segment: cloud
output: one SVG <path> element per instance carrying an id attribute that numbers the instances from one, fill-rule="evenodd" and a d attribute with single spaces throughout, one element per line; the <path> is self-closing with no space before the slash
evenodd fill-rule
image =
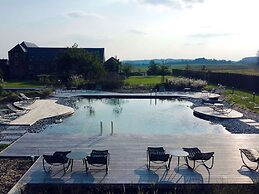
<path id="1" fill-rule="evenodd" d="M 99 19 L 103 19 L 104 18 L 103 16 L 99 14 L 86 12 L 84 11 L 77 10 L 75 11 L 74 11 L 67 13 L 67 17 L 68 16 L 72 18 L 81 18 L 90 17 Z"/>
<path id="2" fill-rule="evenodd" d="M 138 35 L 147 35 L 147 33 L 139 30 L 133 29 L 129 30 L 128 32 Z"/>
<path id="3" fill-rule="evenodd" d="M 225 37 L 230 36 L 233 34 L 225 33 L 201 33 L 199 34 L 194 34 L 188 35 L 188 37 L 195 38 L 206 38 L 221 37 Z"/>
<path id="4" fill-rule="evenodd" d="M 206 0 L 139 0 L 137 1 L 143 4 L 147 4 L 155 6 L 163 6 L 163 7 L 179 9 L 180 8 L 191 8 L 194 4 L 198 3 L 202 3 Z"/>

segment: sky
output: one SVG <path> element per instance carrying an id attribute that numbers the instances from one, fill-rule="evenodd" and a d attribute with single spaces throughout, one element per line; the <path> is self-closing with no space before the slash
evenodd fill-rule
<path id="1" fill-rule="evenodd" d="M 258 18 L 259 0 L 43 0 L 1 0 L 0 9 L 1 32 L 0 37 L 0 58 L 7 58 L 9 50 L 17 44 L 23 41 L 32 42 L 39 46 L 46 47 L 71 47 L 75 42 L 82 48 L 90 48 L 95 47 L 105 48 L 105 55 L 106 59 L 112 56 L 116 56 L 121 60 L 144 59 L 181 58 L 190 59 L 202 57 L 220 59 L 239 60 L 244 57 L 255 56 L 259 48 L 259 31 Z"/>

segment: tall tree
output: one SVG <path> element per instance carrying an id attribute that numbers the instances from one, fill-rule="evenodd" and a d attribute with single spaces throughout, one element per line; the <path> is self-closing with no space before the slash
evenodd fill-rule
<path id="1" fill-rule="evenodd" d="M 160 68 L 160 74 L 162 77 L 162 83 L 164 83 L 165 79 L 165 75 L 170 75 L 171 73 L 168 66 L 166 65 L 161 65 Z"/>
<path id="2" fill-rule="evenodd" d="M 147 74 L 150 75 L 159 75 L 160 71 L 160 70 L 159 66 L 154 62 L 156 61 L 151 60 L 149 66 L 148 67 Z"/>
<path id="3" fill-rule="evenodd" d="M 129 76 L 132 71 L 132 65 L 128 64 L 124 64 L 123 66 L 122 64 L 122 72 L 124 72 L 126 76 L 126 77 L 130 77 Z"/>
<path id="4" fill-rule="evenodd" d="M 83 49 L 74 47 L 76 48 L 69 48 L 63 52 L 58 55 L 55 61 L 55 71 L 57 75 L 60 75 L 65 77 L 68 78 L 74 75 L 82 75 L 85 80 L 89 80 L 91 81 L 99 79 L 104 73 L 104 68 L 100 60 L 98 57 L 87 52 Z"/>

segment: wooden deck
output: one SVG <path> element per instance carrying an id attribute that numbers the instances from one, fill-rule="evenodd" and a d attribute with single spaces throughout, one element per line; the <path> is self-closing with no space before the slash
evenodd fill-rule
<path id="1" fill-rule="evenodd" d="M 190 136 L 182 135 L 173 136 L 145 135 L 141 136 L 133 135 L 122 135 L 116 134 L 113 136 L 108 135 L 104 136 L 80 134 L 69 135 L 62 134 L 58 135 L 52 134 L 26 134 L 14 143 L 7 149 L 1 152 L 0 156 L 35 156 L 53 152 L 59 150 L 84 151 L 88 153 L 93 149 L 108 149 L 111 154 L 110 166 L 107 176 L 104 170 L 90 170 L 86 174 L 85 168 L 81 161 L 75 161 L 73 171 L 69 171 L 64 175 L 61 168 L 55 167 L 52 172 L 47 174 L 43 171 L 41 157 L 22 179 L 22 183 L 35 183 L 40 184 L 49 183 L 82 184 L 80 183 L 99 184 L 143 184 L 147 183 L 170 184 L 238 184 L 254 183 L 259 180 L 259 173 L 250 171 L 245 168 L 240 169 L 242 164 L 239 151 L 239 148 L 259 148 L 259 135 L 229 135 L 198 135 Z M 203 151 L 215 151 L 215 163 L 213 168 L 209 171 L 203 166 L 198 166 L 195 171 L 188 169 L 185 165 L 182 159 L 180 168 L 177 167 L 177 159 L 173 157 L 170 170 L 166 172 L 165 168 L 157 166 L 152 167 L 149 172 L 146 168 L 146 150 L 147 146 L 164 146 L 167 151 L 177 148 L 197 146 Z"/>

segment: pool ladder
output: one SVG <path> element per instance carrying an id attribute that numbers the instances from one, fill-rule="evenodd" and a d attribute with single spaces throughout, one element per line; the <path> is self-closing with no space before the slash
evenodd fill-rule
<path id="1" fill-rule="evenodd" d="M 103 132 L 103 123 L 104 122 L 100 121 L 100 134 L 98 135 L 102 136 Z M 113 136 L 114 134 L 114 128 L 113 121 L 111 121 L 111 131 L 110 135 Z"/>

